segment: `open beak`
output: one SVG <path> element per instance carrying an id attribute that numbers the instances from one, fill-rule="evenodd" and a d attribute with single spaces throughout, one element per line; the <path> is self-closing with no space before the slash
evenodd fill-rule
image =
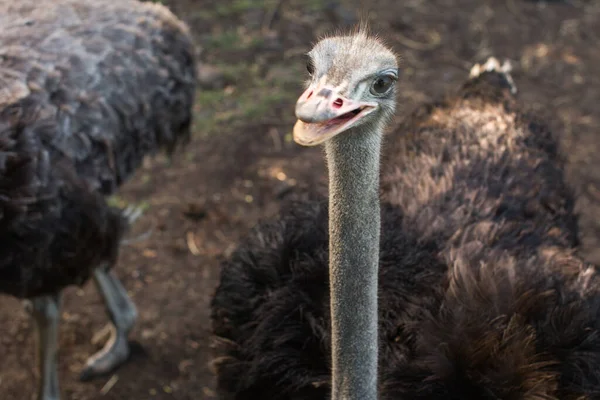
<path id="1" fill-rule="evenodd" d="M 293 138 L 296 143 L 306 146 L 314 146 L 322 143 L 353 126 L 360 120 L 377 108 L 377 103 L 371 102 L 358 102 L 342 96 L 331 87 L 317 83 L 309 87 L 299 98 L 296 104 L 295 112 L 298 119 L 293 130 Z"/>

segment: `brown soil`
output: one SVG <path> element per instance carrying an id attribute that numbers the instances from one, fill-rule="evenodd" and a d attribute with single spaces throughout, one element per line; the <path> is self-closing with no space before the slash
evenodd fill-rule
<path id="1" fill-rule="evenodd" d="M 585 221 L 591 222 L 600 209 L 599 169 L 589 168 L 600 153 L 600 98 L 600 39 L 600 4 L 591 1 L 461 0 L 386 0 L 366 2 L 367 7 L 351 1 L 303 0 L 283 1 L 275 11 L 276 1 L 233 0 L 216 2 L 205 0 L 168 0 L 169 7 L 189 23 L 197 39 L 203 82 L 198 94 L 194 140 L 169 164 L 161 157 L 148 162 L 122 190 L 119 202 L 148 202 L 149 208 L 134 229 L 133 237 L 151 231 L 151 236 L 125 247 L 116 270 L 138 306 L 140 319 L 131 337 L 137 343 L 132 359 L 112 375 L 82 384 L 77 376 L 86 358 L 98 348 L 90 343 L 93 335 L 108 321 L 93 285 L 70 289 L 65 292 L 60 342 L 60 377 L 65 399 L 214 399 L 215 395 L 210 369 L 209 302 L 219 276 L 219 263 L 259 219 L 274 214 L 284 198 L 327 186 L 320 149 L 301 148 L 290 141 L 295 96 L 300 94 L 304 70 L 303 54 L 318 35 L 355 22 L 358 10 L 368 10 L 372 28 L 383 34 L 402 56 L 404 68 L 398 120 L 416 105 L 452 90 L 465 79 L 471 65 L 492 55 L 513 60 L 515 80 L 524 106 L 546 115 L 566 151 L 570 181 L 583 195 Z M 3 400 L 33 399 L 37 377 L 32 325 L 17 300 L 3 296 L 0 311 L 0 395 Z"/>

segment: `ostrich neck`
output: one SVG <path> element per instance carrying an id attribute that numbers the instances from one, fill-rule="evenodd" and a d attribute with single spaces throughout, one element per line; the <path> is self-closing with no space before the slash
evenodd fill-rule
<path id="1" fill-rule="evenodd" d="M 379 173 L 381 133 L 376 130 L 369 132 L 345 131 L 325 144 L 329 171 L 329 262 L 332 333 L 332 400 L 377 400 L 378 320 L 377 298 L 380 230 Z"/>

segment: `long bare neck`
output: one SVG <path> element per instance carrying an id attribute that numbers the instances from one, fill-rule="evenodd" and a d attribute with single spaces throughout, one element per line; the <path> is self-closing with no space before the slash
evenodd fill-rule
<path id="1" fill-rule="evenodd" d="M 329 257 L 332 334 L 332 400 L 377 400 L 378 322 L 377 298 L 380 230 L 379 175 L 381 136 L 378 132 L 365 132 L 347 131 L 325 143 L 329 172 Z"/>

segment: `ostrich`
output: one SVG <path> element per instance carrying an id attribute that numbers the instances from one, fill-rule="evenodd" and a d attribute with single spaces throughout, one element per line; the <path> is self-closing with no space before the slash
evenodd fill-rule
<path id="1" fill-rule="evenodd" d="M 86 379 L 106 373 L 125 361 L 129 354 L 127 336 L 136 319 L 136 308 L 111 268 L 116 260 L 120 243 L 129 225 L 141 213 L 135 208 L 120 210 L 109 206 L 104 197 L 113 193 L 140 165 L 144 156 L 165 148 L 170 154 L 179 143 L 188 139 L 195 88 L 195 54 L 188 28 L 164 6 L 130 0 L 24 0 L 16 1 L 0 0 L 0 166 L 0 292 L 27 301 L 38 331 L 40 380 L 38 400 L 56 400 L 60 397 L 57 372 L 57 342 L 61 290 L 69 285 L 83 285 L 91 276 L 103 298 L 112 326 L 111 336 L 103 349 L 88 360 L 81 376 Z"/>
<path id="2" fill-rule="evenodd" d="M 306 146 L 324 143 L 329 172 L 329 199 L 287 203 L 278 218 L 261 222 L 225 263 L 211 304 L 218 394 L 222 400 L 267 398 L 272 400 L 331 399 L 569 399 L 592 398 L 600 393 L 600 299 L 597 273 L 575 255 L 576 229 L 571 196 L 563 181 L 560 158 L 549 131 L 537 119 L 518 110 L 509 64 L 502 65 L 494 58 L 473 67 L 470 77 L 454 96 L 419 107 L 382 142 L 384 128 L 394 111 L 397 72 L 396 56 L 379 40 L 361 30 L 355 34 L 324 38 L 308 54 L 309 84 L 296 105 L 295 141 Z M 383 164 L 380 174 L 380 151 L 383 147 Z"/>

